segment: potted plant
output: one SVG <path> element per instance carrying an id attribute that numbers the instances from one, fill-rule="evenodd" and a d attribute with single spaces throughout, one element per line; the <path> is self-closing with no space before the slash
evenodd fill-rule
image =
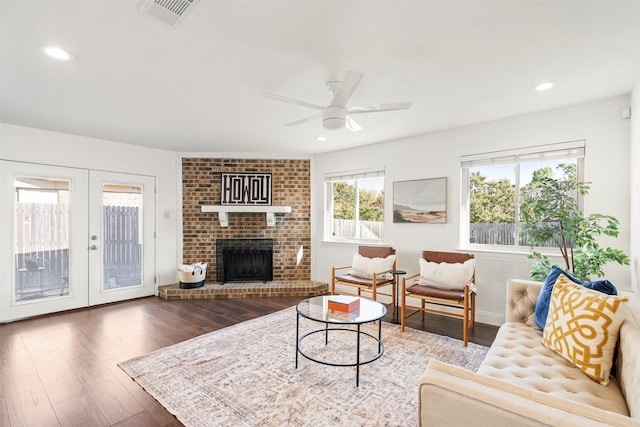
<path id="1" fill-rule="evenodd" d="M 578 202 L 578 197 L 587 195 L 590 188 L 590 183 L 577 181 L 576 165 L 570 164 L 561 164 L 557 167 L 562 176 L 554 179 L 552 168 L 542 168 L 534 172 L 533 180 L 523 188 L 520 206 L 521 236 L 526 237 L 531 246 L 529 258 L 537 260 L 530 272 L 531 279 L 544 281 L 552 267 L 550 258 L 534 248 L 554 243 L 559 249 L 565 265 L 564 270 L 581 280 L 588 281 L 593 276 L 600 277 L 604 275 L 602 268 L 606 263 L 616 262 L 622 265 L 629 265 L 630 258 L 621 250 L 609 247 L 602 248 L 595 238 L 601 235 L 617 237 L 619 222 L 614 216 L 599 214 L 585 215 Z"/>

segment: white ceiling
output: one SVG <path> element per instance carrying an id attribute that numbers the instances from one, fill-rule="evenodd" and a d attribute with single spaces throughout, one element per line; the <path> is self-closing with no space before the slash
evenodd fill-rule
<path id="1" fill-rule="evenodd" d="M 1 1 L 1 116 L 3 122 L 181 152 L 243 152 L 318 153 L 452 128 L 629 93 L 640 72 L 640 1 L 302 1 L 224 1 L 202 0 L 175 28 L 139 11 L 145 2 L 132 0 Z M 324 130 L 319 120 L 291 128 L 283 124 L 315 114 L 314 110 L 261 97 L 262 92 L 271 92 L 326 106 L 331 101 L 323 83 L 341 78 L 348 69 L 365 73 L 349 105 L 413 101 L 411 110 L 357 115 L 364 131 Z M 75 53 L 74 62 L 56 62 L 38 52 L 40 44 L 56 44 Z M 544 93 L 531 90 L 535 83 L 549 79 L 558 82 L 555 88 Z M 315 141 L 318 135 L 327 136 L 328 142 Z"/>

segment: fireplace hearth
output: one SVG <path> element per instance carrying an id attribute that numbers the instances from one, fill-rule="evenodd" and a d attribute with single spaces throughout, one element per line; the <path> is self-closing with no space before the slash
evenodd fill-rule
<path id="1" fill-rule="evenodd" d="M 258 281 L 267 282 L 273 280 L 273 239 L 218 239 L 216 242 L 216 269 L 217 281 L 222 283 L 233 282 L 245 282 Z"/>

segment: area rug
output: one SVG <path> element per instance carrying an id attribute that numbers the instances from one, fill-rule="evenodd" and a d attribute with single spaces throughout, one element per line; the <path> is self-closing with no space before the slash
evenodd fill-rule
<path id="1" fill-rule="evenodd" d="M 471 343 L 465 348 L 460 340 L 407 328 L 403 334 L 398 325 L 382 322 L 382 340 L 385 348 L 382 357 L 360 368 L 359 387 L 356 387 L 356 369 L 352 367 L 334 367 L 313 362 L 301 356 L 295 369 L 296 352 L 295 348 L 296 316 L 295 306 L 287 309 L 200 336 L 121 363 L 120 367 L 181 422 L 187 427 L 225 426 L 417 426 L 417 382 L 431 358 L 475 371 L 485 357 L 488 348 Z M 330 331 L 327 345 L 324 333 L 310 335 L 302 341 L 301 347 L 306 354 L 332 362 L 347 363 L 355 360 L 355 333 L 343 331 Z M 366 336 L 361 340 L 361 354 L 363 359 L 371 358 L 378 350 L 377 342 Z M 300 324 L 301 334 L 324 326 L 301 317 Z M 377 323 L 364 325 L 362 329 L 377 336 Z"/>

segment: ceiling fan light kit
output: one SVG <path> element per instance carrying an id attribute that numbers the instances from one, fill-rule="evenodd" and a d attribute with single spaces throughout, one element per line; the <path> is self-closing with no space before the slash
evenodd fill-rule
<path id="1" fill-rule="evenodd" d="M 333 130 L 340 129 L 345 127 L 346 121 L 346 117 L 347 113 L 345 108 L 333 106 L 329 106 L 324 109 L 322 113 L 323 123 L 323 127 L 328 130 Z"/>
<path id="2" fill-rule="evenodd" d="M 325 86 L 333 98 L 331 102 L 328 106 L 324 107 L 303 101 L 267 92 L 263 93 L 265 97 L 279 101 L 290 103 L 312 109 L 321 111 L 322 113 L 285 124 L 288 126 L 296 126 L 321 118 L 323 122 L 323 128 L 329 130 L 334 130 L 346 128 L 353 132 L 359 131 L 363 129 L 350 115 L 357 114 L 410 109 L 411 102 L 379 104 L 351 107 L 345 107 L 359 83 L 364 75 L 362 73 L 354 71 L 347 71 L 342 82 L 336 81 L 325 82 Z"/>

